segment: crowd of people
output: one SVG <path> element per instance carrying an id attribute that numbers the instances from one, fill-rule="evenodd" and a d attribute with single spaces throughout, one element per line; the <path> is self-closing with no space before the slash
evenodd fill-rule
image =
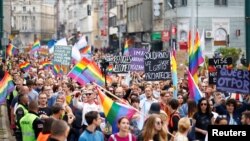
<path id="1" fill-rule="evenodd" d="M 1 67 L 2 72 L 8 71 L 12 77 L 15 87 L 14 91 L 7 96 L 6 100 L 10 122 L 10 126 L 17 141 L 79 141 L 137 141 L 190 141 L 197 140 L 202 141 L 207 140 L 208 125 L 239 125 L 243 124 L 250 125 L 250 95 L 242 95 L 242 100 L 231 98 L 230 94 L 218 92 L 214 86 L 208 84 L 208 79 L 206 75 L 201 73 L 198 86 L 205 97 L 201 98 L 198 103 L 188 97 L 189 93 L 188 81 L 186 76 L 179 76 L 177 99 L 172 96 L 175 89 L 172 84 L 171 80 L 153 81 L 144 81 L 144 76 L 143 72 L 131 72 L 131 80 L 129 86 L 125 81 L 125 77 L 118 74 L 110 74 L 112 81 L 106 88 L 109 92 L 117 96 L 116 98 L 109 95 L 115 102 L 127 104 L 137 109 L 137 114 L 136 112 L 130 120 L 128 117 L 120 117 L 117 124 L 119 131 L 115 133 L 113 132 L 110 124 L 105 117 L 102 106 L 99 100 L 95 84 L 90 83 L 83 86 L 65 75 L 57 76 L 52 73 L 52 69 L 45 69 L 39 63 L 45 60 L 52 60 L 51 56 L 43 56 L 33 57 L 26 53 L 21 53 L 15 56 L 11 56 L 2 62 Z M 19 64 L 23 62 L 29 62 L 32 67 L 26 71 L 20 69 Z M 96 51 L 92 59 L 98 62 L 99 59 L 105 58 L 105 54 Z"/>

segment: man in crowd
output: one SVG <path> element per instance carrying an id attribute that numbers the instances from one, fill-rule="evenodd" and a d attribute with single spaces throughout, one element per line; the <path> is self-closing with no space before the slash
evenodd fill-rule
<path id="1" fill-rule="evenodd" d="M 42 120 L 38 117 L 38 105 L 37 101 L 31 101 L 29 104 L 29 113 L 28 113 L 22 117 L 20 121 L 20 125 L 22 133 L 22 140 L 25 141 L 36 141 L 37 138 L 39 134 L 42 130 L 43 128 L 43 124 Z"/>
<path id="2" fill-rule="evenodd" d="M 244 125 L 250 125 L 250 111 L 246 111 L 242 113 L 241 123 Z"/>
<path id="3" fill-rule="evenodd" d="M 54 121 L 53 122 L 51 128 L 51 134 L 48 139 L 47 141 L 66 141 L 67 139 L 68 133 L 69 135 L 70 128 L 66 122 L 62 120 L 56 120 Z"/>
<path id="4" fill-rule="evenodd" d="M 79 139 L 79 141 L 104 141 L 104 136 L 102 132 L 95 129 L 100 126 L 102 120 L 101 119 L 100 114 L 96 111 L 91 111 L 87 113 L 86 112 L 85 117 L 86 121 L 88 125 L 86 129 L 81 135 Z"/>

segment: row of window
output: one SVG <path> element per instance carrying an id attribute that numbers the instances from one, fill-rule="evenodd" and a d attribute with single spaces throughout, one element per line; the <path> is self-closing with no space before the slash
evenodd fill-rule
<path id="1" fill-rule="evenodd" d="M 169 7 L 173 9 L 174 8 L 175 8 L 177 4 L 180 4 L 180 6 L 187 6 L 188 0 L 165 0 L 166 6 L 168 5 Z M 214 5 L 219 6 L 227 6 L 228 4 L 228 0 L 214 0 Z"/>
<path id="2" fill-rule="evenodd" d="M 23 6 L 23 12 L 26 12 L 27 10 L 26 6 Z M 37 11 L 36 10 L 35 6 L 34 8 L 33 6 L 33 12 Z M 13 10 L 16 11 L 16 7 L 13 7 Z"/>
<path id="3" fill-rule="evenodd" d="M 128 8 L 128 21 L 135 21 L 141 18 L 142 16 L 142 11 L 141 13 L 142 9 L 142 4 L 138 4 L 140 5 L 131 6 L 133 7 Z"/>

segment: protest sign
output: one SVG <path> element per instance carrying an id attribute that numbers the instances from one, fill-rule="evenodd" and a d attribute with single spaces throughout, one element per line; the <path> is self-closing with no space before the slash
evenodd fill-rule
<path id="1" fill-rule="evenodd" d="M 131 54 L 131 58 L 130 71 L 144 71 L 144 57 L 146 50 L 147 49 L 141 48 L 130 48 L 129 51 L 130 56 Z"/>
<path id="2" fill-rule="evenodd" d="M 231 65 L 232 65 L 232 59 L 231 57 L 229 58 L 213 58 L 209 59 L 208 75 L 209 77 L 209 84 L 216 84 L 217 76 L 217 69 L 226 68 Z"/>
<path id="3" fill-rule="evenodd" d="M 128 73 L 126 72 L 130 71 L 131 56 L 115 56 L 113 59 L 113 68 L 112 73 Z"/>
<path id="4" fill-rule="evenodd" d="M 164 52 L 146 52 L 144 57 L 144 61 L 145 79 L 147 81 L 153 81 L 162 80 L 166 80 L 171 78 L 170 58 L 170 54 L 168 52 L 162 51 Z"/>
<path id="5" fill-rule="evenodd" d="M 64 65 L 69 66 L 71 63 L 71 59 L 72 47 L 70 46 L 55 46 L 54 49 L 54 55 L 53 64 Z"/>
<path id="6" fill-rule="evenodd" d="M 241 70 L 231 69 L 229 70 L 225 68 L 221 68 L 223 69 L 218 69 L 217 76 L 216 88 L 218 91 L 225 92 L 237 93 L 246 94 L 250 94 L 250 72 L 247 70 Z"/>

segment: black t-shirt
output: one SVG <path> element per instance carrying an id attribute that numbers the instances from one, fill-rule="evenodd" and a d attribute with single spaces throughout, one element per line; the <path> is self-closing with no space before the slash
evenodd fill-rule
<path id="1" fill-rule="evenodd" d="M 196 112 L 193 117 L 196 121 L 195 127 L 202 129 L 207 131 L 208 129 L 208 125 L 211 125 L 211 120 L 213 116 L 213 114 L 212 113 L 206 114 L 207 113 Z M 195 132 L 196 139 L 204 140 L 205 139 L 205 135 L 198 132 Z"/>
<path id="2" fill-rule="evenodd" d="M 39 117 L 41 115 L 45 115 L 49 116 L 53 114 L 52 113 L 51 108 L 47 107 L 43 107 L 45 108 L 39 108 L 38 113 Z"/>

